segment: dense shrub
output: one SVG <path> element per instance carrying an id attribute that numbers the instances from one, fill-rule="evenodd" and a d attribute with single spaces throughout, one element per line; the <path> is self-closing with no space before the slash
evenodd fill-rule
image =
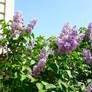
<path id="1" fill-rule="evenodd" d="M 91 36 L 92 30 L 92 23 L 89 23 L 88 28 L 82 27 L 78 30 L 75 25 L 73 28 L 70 28 L 69 23 L 65 24 L 59 37 L 50 37 L 46 39 L 44 38 L 46 37 L 40 36 L 35 38 L 34 34 L 32 32 L 37 21 L 37 19 L 35 19 L 31 20 L 27 26 L 26 28 L 24 25 L 24 18 L 22 17 L 22 13 L 18 11 L 14 17 L 12 21 L 7 22 L 9 23 L 5 23 L 4 20 L 0 20 L 1 25 L 2 24 L 0 29 L 2 32 L 0 36 L 0 52 L 1 50 L 0 57 L 0 92 L 85 92 L 87 89 L 87 92 L 91 92 L 92 88 L 92 55 L 91 57 L 92 49 L 92 34 Z"/>

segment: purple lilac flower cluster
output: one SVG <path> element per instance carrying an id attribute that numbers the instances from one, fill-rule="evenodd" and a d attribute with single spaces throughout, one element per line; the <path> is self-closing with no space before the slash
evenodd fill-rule
<path id="1" fill-rule="evenodd" d="M 87 34 L 86 35 L 89 40 L 90 40 L 90 41 L 92 45 L 92 23 L 89 23 L 88 25 Z"/>
<path id="2" fill-rule="evenodd" d="M 46 42 L 48 46 L 50 45 L 50 41 L 48 39 L 47 42 Z"/>
<path id="3" fill-rule="evenodd" d="M 42 58 L 44 59 L 40 59 L 39 63 L 33 67 L 32 76 L 36 78 L 38 78 L 40 74 L 40 72 L 42 72 L 45 66 L 46 62 L 46 58 Z"/>
<path id="4" fill-rule="evenodd" d="M 51 48 L 47 53 L 46 50 L 47 49 L 49 48 L 44 47 L 40 50 L 40 54 L 36 57 L 39 59 L 46 58 L 47 59 L 49 55 L 49 54 L 53 54 L 53 52 Z"/>
<path id="5" fill-rule="evenodd" d="M 57 55 L 58 54 L 70 54 L 70 51 L 75 50 L 80 43 L 84 37 L 86 35 L 82 34 L 81 33 L 78 37 L 77 35 L 77 31 L 76 26 L 73 26 L 72 30 L 69 25 L 69 23 L 66 23 L 64 26 L 60 35 L 56 40 L 55 38 L 55 42 L 58 47 Z"/>
<path id="6" fill-rule="evenodd" d="M 33 52 L 32 48 L 33 50 L 35 43 L 35 41 L 33 40 L 31 40 L 31 47 L 29 44 L 26 48 L 26 49 L 32 51 Z"/>
<path id="7" fill-rule="evenodd" d="M 87 88 L 86 92 L 92 92 L 92 83 L 90 83 Z"/>
<path id="8" fill-rule="evenodd" d="M 84 49 L 83 50 L 83 56 L 85 57 L 87 64 L 92 65 L 92 58 L 90 50 Z"/>
<path id="9" fill-rule="evenodd" d="M 26 29 L 29 34 L 31 34 L 33 29 L 34 29 L 35 24 L 36 26 L 37 20 L 35 17 L 32 21 L 31 19 Z"/>
<path id="10" fill-rule="evenodd" d="M 19 11 L 18 10 L 13 18 L 13 24 L 11 24 L 11 28 L 12 28 L 14 32 L 13 33 L 11 36 L 11 37 L 15 37 L 17 35 L 15 34 L 20 34 L 23 30 L 24 18 L 22 16 L 22 12 Z"/>
<path id="11" fill-rule="evenodd" d="M 15 37 L 17 33 L 18 34 L 23 34 L 25 32 L 23 31 L 27 31 L 30 35 L 31 33 L 31 32 L 35 25 L 37 21 L 37 19 L 35 18 L 29 22 L 28 26 L 26 27 L 23 26 L 24 22 L 24 17 L 22 16 L 22 12 L 21 11 L 17 11 L 14 17 L 13 18 L 13 24 L 11 24 L 11 28 L 13 29 L 13 35 L 12 33 L 11 37 Z"/>
<path id="12" fill-rule="evenodd" d="M 47 53 L 46 51 L 46 47 L 43 47 L 40 51 L 40 55 L 37 56 L 38 59 L 40 59 L 39 63 L 35 66 L 33 68 L 32 74 L 35 78 L 39 77 L 40 73 L 41 72 L 42 72 L 45 66 L 46 62 L 46 61 L 48 58 L 49 54 L 53 54 L 53 51 L 51 50 L 50 49 Z"/>

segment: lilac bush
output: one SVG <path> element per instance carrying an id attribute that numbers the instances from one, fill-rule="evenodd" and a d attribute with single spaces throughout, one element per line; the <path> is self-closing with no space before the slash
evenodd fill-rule
<path id="1" fill-rule="evenodd" d="M 2 30 L 2 34 L 0 34 L 0 92 L 51 92 L 83 92 L 88 91 L 86 92 L 91 92 L 91 88 L 92 78 L 92 55 L 91 57 L 92 49 L 91 43 L 92 36 L 91 38 L 92 23 L 89 23 L 88 28 L 82 27 L 79 29 L 76 28 L 76 26 L 70 27 L 69 23 L 66 23 L 63 28 L 62 31 L 58 37 L 53 36 L 46 39 L 44 36 L 41 36 L 35 37 L 34 33 L 32 33 L 32 31 L 35 27 L 37 20 L 36 18 L 31 19 L 27 26 L 24 26 L 24 17 L 22 16 L 22 12 L 18 11 L 17 11 L 14 16 L 12 21 L 10 20 L 7 24 L 4 20 L 0 20 L 0 24 L 2 23 L 0 30 Z"/>

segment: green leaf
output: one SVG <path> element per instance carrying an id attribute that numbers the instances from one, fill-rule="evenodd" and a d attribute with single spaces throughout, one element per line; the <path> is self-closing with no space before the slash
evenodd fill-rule
<path id="1" fill-rule="evenodd" d="M 21 74 L 21 80 L 20 78 L 21 81 L 25 80 L 27 76 L 23 74 Z"/>
<path id="2" fill-rule="evenodd" d="M 14 73 L 14 78 L 15 78 L 19 77 L 17 76 L 17 72 Z"/>
<path id="3" fill-rule="evenodd" d="M 32 32 L 31 36 L 34 38 L 34 34 Z"/>
<path id="4" fill-rule="evenodd" d="M 92 83 L 92 79 L 87 79 L 87 83 Z"/>
<path id="5" fill-rule="evenodd" d="M 56 88 L 56 86 L 52 84 L 49 84 L 45 86 L 47 90 L 48 89 L 52 89 Z"/>
<path id="6" fill-rule="evenodd" d="M 72 92 L 76 92 L 74 87 L 72 86 L 69 87 L 74 91 Z"/>
<path id="7" fill-rule="evenodd" d="M 29 33 L 25 33 L 24 36 L 25 37 L 29 38 L 30 37 Z"/>
<path id="8" fill-rule="evenodd" d="M 31 80 L 32 84 L 33 82 L 37 82 L 37 79 L 33 78 L 32 76 L 28 74 L 27 77 Z"/>
<path id="9" fill-rule="evenodd" d="M 39 92 L 44 92 L 43 89 L 43 85 L 40 83 L 36 83 L 36 85 L 38 89 Z"/>
<path id="10" fill-rule="evenodd" d="M 1 41 L 3 46 L 4 46 L 7 40 L 6 38 L 3 38 L 2 41 Z"/>
<path id="11" fill-rule="evenodd" d="M 10 19 L 8 23 L 13 23 L 12 19 L 11 21 Z"/>
<path id="12" fill-rule="evenodd" d="M 71 71 L 70 70 L 66 70 L 68 74 L 68 75 L 71 79 L 73 76 L 71 75 Z"/>
<path id="13" fill-rule="evenodd" d="M 84 84 L 81 86 L 81 90 L 84 91 L 85 91 L 86 88 Z"/>
<path id="14" fill-rule="evenodd" d="M 56 86 L 52 84 L 50 84 L 46 82 L 42 81 L 42 84 L 46 86 L 45 87 L 48 91 L 48 89 L 52 89 L 56 88 Z"/>
<path id="15" fill-rule="evenodd" d="M 4 22 L 4 19 L 0 19 L 0 23 Z"/>
<path id="16" fill-rule="evenodd" d="M 41 81 L 42 84 L 46 86 L 47 84 L 48 86 L 48 83 L 43 81 Z"/>
<path id="17" fill-rule="evenodd" d="M 14 40 L 18 40 L 19 36 L 19 34 L 18 34 L 12 39 Z"/>
<path id="18" fill-rule="evenodd" d="M 79 58 L 78 53 L 76 51 L 72 51 L 74 52 L 72 53 L 74 58 L 77 59 Z"/>
<path id="19" fill-rule="evenodd" d="M 58 73 L 57 72 L 58 69 L 55 63 L 52 63 L 48 62 L 49 68 L 50 69 L 54 72 Z"/>
<path id="20" fill-rule="evenodd" d="M 61 80 L 59 78 L 58 82 L 59 88 L 62 90 Z"/>
<path id="21" fill-rule="evenodd" d="M 66 88 L 68 88 L 67 84 L 65 83 L 67 82 L 63 82 L 60 78 L 59 80 L 59 84 L 60 83 Z"/>

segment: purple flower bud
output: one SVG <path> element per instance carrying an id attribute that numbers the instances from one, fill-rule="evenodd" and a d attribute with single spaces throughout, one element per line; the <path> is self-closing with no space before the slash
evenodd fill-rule
<path id="1" fill-rule="evenodd" d="M 26 29 L 27 30 L 30 35 L 32 33 L 30 32 L 34 29 L 35 23 L 36 25 L 37 20 L 35 17 L 34 19 L 30 21 Z"/>
<path id="2" fill-rule="evenodd" d="M 22 12 L 20 11 L 16 11 L 16 16 L 21 17 L 22 16 Z"/>
<path id="3" fill-rule="evenodd" d="M 43 53 L 41 53 L 38 55 L 37 56 L 38 59 L 43 59 L 41 58 L 45 57 L 45 54 Z"/>
<path id="4" fill-rule="evenodd" d="M 37 76 L 38 78 L 40 74 L 43 70 L 45 66 L 46 60 L 47 59 L 41 59 L 38 64 L 39 65 L 34 66 L 32 73 L 33 76 L 37 78 Z"/>
<path id="5" fill-rule="evenodd" d="M 85 36 L 86 35 L 82 33 L 78 36 L 77 41 L 80 45 L 81 40 L 83 40 L 83 39 Z"/>
<path id="6" fill-rule="evenodd" d="M 70 29 L 69 23 L 66 23 L 63 28 L 62 31 L 63 33 L 67 34 Z"/>
<path id="7" fill-rule="evenodd" d="M 46 47 L 43 47 L 40 51 L 40 53 L 46 53 Z"/>
<path id="8" fill-rule="evenodd" d="M 79 44 L 78 43 L 76 40 L 72 40 L 74 41 L 71 41 L 71 45 L 70 49 L 73 50 L 75 50 Z"/>
<path id="9" fill-rule="evenodd" d="M 33 69 L 32 73 L 33 77 L 37 77 L 35 78 L 39 77 L 40 73 L 40 70 L 38 66 L 34 66 Z"/>
<path id="10" fill-rule="evenodd" d="M 61 40 L 63 36 L 68 34 L 70 29 L 69 23 L 66 23 L 64 26 L 60 35 L 59 37 Z"/>
<path id="11" fill-rule="evenodd" d="M 1 37 L 0 35 L 0 42 L 3 38 L 2 35 Z"/>
<path id="12" fill-rule="evenodd" d="M 26 48 L 31 51 L 32 49 L 32 47 L 31 46 L 27 46 Z"/>
<path id="13" fill-rule="evenodd" d="M 87 31 L 86 36 L 89 40 L 92 46 L 92 23 L 89 23 Z"/>
<path id="14" fill-rule="evenodd" d="M 92 23 L 89 23 L 88 25 L 88 29 L 91 28 L 92 28 Z"/>
<path id="15" fill-rule="evenodd" d="M 92 92 L 92 83 L 88 84 L 88 86 L 86 92 Z"/>
<path id="16" fill-rule="evenodd" d="M 27 54 L 27 56 L 30 56 L 30 54 Z"/>
<path id="17" fill-rule="evenodd" d="M 73 26 L 72 31 L 70 33 L 71 36 L 75 37 L 77 35 L 77 31 L 76 26 L 77 25 Z"/>
<path id="18" fill-rule="evenodd" d="M 53 55 L 54 51 L 51 49 L 47 52 L 52 55 Z"/>
<path id="19" fill-rule="evenodd" d="M 83 50 L 83 56 L 85 57 L 86 61 L 86 63 L 92 66 L 92 58 L 90 50 L 84 49 Z"/>
<path id="20" fill-rule="evenodd" d="M 40 69 L 40 71 L 43 71 L 44 67 L 45 67 L 46 59 L 44 59 L 44 58 L 40 60 L 38 64 L 38 66 Z"/>
<path id="21" fill-rule="evenodd" d="M 48 39 L 47 44 L 48 45 L 50 45 L 50 41 Z"/>
<path id="22" fill-rule="evenodd" d="M 67 41 L 64 45 L 64 47 L 68 50 L 71 46 L 72 45 L 68 42 Z"/>
<path id="23" fill-rule="evenodd" d="M 34 48 L 35 42 L 34 40 L 31 40 L 32 46 L 32 48 Z"/>
<path id="24" fill-rule="evenodd" d="M 11 34 L 11 38 L 15 37 L 16 35 L 22 33 L 18 30 L 14 30 L 14 33 Z"/>
<path id="25" fill-rule="evenodd" d="M 83 56 L 86 57 L 87 60 L 89 60 L 91 56 L 91 54 L 90 50 L 84 49 L 83 50 Z"/>

